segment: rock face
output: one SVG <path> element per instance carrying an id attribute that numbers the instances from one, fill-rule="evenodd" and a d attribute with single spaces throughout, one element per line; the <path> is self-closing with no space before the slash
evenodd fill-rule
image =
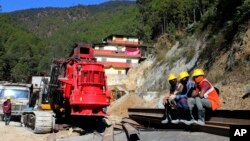
<path id="1" fill-rule="evenodd" d="M 128 74 L 129 78 L 126 84 L 127 88 L 130 89 L 136 90 L 137 93 L 145 93 L 145 91 L 164 91 L 167 87 L 168 89 L 168 81 L 166 81 L 166 78 L 169 73 L 174 73 L 177 75 L 182 71 L 186 70 L 187 71 L 188 71 L 195 67 L 197 63 L 198 57 L 199 59 L 200 50 L 205 46 L 204 43 L 204 39 L 192 39 L 191 42 L 190 42 L 186 45 L 181 46 L 179 42 L 175 42 L 177 43 L 166 53 L 165 58 L 161 62 L 157 62 L 155 58 L 150 60 L 147 60 L 136 67 L 130 70 Z M 194 52 L 194 53 L 191 59 L 187 61 L 187 58 L 186 53 L 190 53 L 189 49 L 191 48 Z"/>
<path id="2" fill-rule="evenodd" d="M 178 75 L 181 71 L 187 70 L 191 73 L 193 69 L 197 67 L 202 68 L 206 68 L 205 72 L 207 79 L 211 81 L 214 85 L 220 89 L 221 93 L 220 95 L 221 99 L 221 109 L 250 109 L 249 96 L 245 96 L 247 91 L 250 84 L 250 28 L 234 38 L 231 46 L 225 51 L 217 52 L 217 56 L 203 60 L 200 59 L 203 51 L 203 54 L 207 46 L 208 38 L 205 36 L 197 38 L 193 37 L 189 37 L 183 44 L 178 42 L 166 52 L 165 58 L 160 61 L 155 58 L 148 59 L 140 64 L 134 68 L 130 69 L 128 73 L 128 79 L 126 85 L 129 90 L 135 90 L 136 94 L 142 95 L 149 91 L 158 91 L 162 94 L 166 93 L 168 89 L 169 85 L 166 78 L 169 73 L 174 73 Z M 206 67 L 209 63 L 209 68 Z"/>

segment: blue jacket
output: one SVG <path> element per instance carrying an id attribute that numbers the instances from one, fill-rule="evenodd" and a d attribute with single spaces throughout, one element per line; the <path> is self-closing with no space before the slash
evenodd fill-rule
<path id="1" fill-rule="evenodd" d="M 196 87 L 195 81 L 194 83 L 192 80 L 187 80 L 189 81 L 185 84 L 187 85 L 184 85 L 182 91 L 178 94 L 176 95 L 175 99 L 177 107 L 177 108 L 182 109 L 188 109 L 187 98 L 192 96 L 192 93 L 193 91 Z"/>
<path id="2" fill-rule="evenodd" d="M 189 81 L 185 84 L 187 85 L 184 85 L 183 90 L 178 94 L 177 94 L 175 99 L 180 99 L 185 97 L 188 98 L 186 97 L 191 97 L 192 95 L 193 89 L 194 91 L 196 87 L 197 87 L 195 82 L 191 81 L 193 80 L 187 80 Z"/>

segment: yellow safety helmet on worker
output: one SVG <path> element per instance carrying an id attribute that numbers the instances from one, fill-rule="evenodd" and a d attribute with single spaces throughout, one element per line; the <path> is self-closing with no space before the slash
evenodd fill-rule
<path id="1" fill-rule="evenodd" d="M 175 74 L 169 74 L 167 80 L 168 78 L 168 82 L 169 81 L 176 79 L 177 79 L 177 78 Z"/>
<path id="2" fill-rule="evenodd" d="M 183 80 L 182 79 L 190 76 L 188 72 L 187 71 L 183 71 L 181 72 L 180 72 L 179 76 L 179 80 Z"/>
<path id="3" fill-rule="evenodd" d="M 198 68 L 199 69 L 195 69 L 193 72 L 193 73 L 192 77 L 203 76 L 204 76 L 204 71 L 203 70 Z"/>

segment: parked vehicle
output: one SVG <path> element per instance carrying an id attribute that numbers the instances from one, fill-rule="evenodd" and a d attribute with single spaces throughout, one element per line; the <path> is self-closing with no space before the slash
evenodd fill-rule
<path id="1" fill-rule="evenodd" d="M 11 99 L 12 107 L 12 111 L 11 115 L 21 117 L 23 110 L 29 107 L 29 100 L 31 92 L 31 84 L 12 83 L 5 82 L 7 83 L 4 83 L 0 84 L 0 117 L 2 121 L 3 119 L 3 114 L 2 105 L 3 103 L 6 99 L 6 97 L 10 97 Z"/>

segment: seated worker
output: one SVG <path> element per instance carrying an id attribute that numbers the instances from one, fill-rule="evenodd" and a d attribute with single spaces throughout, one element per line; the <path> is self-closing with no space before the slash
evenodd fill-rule
<path id="1" fill-rule="evenodd" d="M 189 75 L 190 76 L 187 71 L 182 71 L 179 75 L 179 80 L 183 87 L 182 91 L 178 94 L 174 96 L 172 96 L 177 104 L 177 118 L 178 118 L 177 120 L 173 120 L 172 123 L 179 123 L 180 121 L 184 123 L 186 123 L 186 121 L 191 119 L 191 115 L 189 111 L 188 103 L 187 102 L 187 98 L 191 96 L 191 95 L 195 95 L 197 92 L 195 82 L 189 79 Z"/>
<path id="2" fill-rule="evenodd" d="M 181 86 L 182 85 L 178 84 L 177 78 L 175 74 L 169 74 L 167 79 L 168 79 L 170 86 L 170 95 L 166 95 L 163 100 L 163 104 L 165 107 L 165 115 L 166 119 L 162 120 L 161 123 L 165 124 L 172 120 L 171 114 L 171 110 L 175 105 L 174 101 L 170 101 L 169 96 L 178 93 L 178 90 L 182 88 L 180 88 Z"/>
<path id="3" fill-rule="evenodd" d="M 220 107 L 220 101 L 219 96 L 216 90 L 210 82 L 206 79 L 205 80 L 204 71 L 201 69 L 195 69 L 193 72 L 193 79 L 197 85 L 199 91 L 199 95 L 194 98 L 190 98 L 188 101 L 188 105 L 189 105 L 191 111 L 189 112 L 192 112 L 192 108 L 196 105 L 198 110 L 198 121 L 194 123 L 196 123 L 200 125 L 204 125 L 205 123 L 205 109 L 203 108 L 208 108 L 214 110 L 215 110 Z"/>

